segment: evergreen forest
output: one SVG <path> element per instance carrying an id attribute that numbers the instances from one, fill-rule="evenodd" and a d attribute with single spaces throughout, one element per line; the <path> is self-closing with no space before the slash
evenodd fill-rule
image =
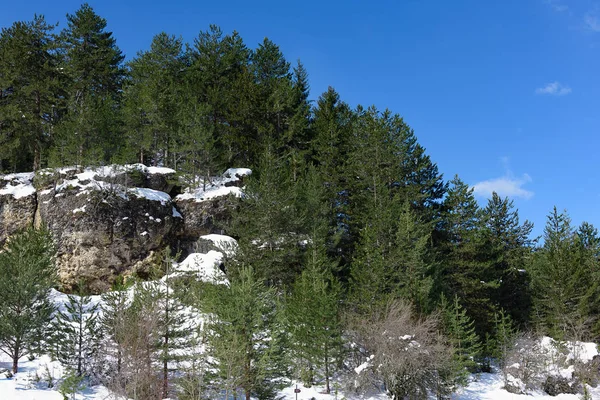
<path id="1" fill-rule="evenodd" d="M 253 169 L 225 232 L 237 240 L 238 248 L 224 263 L 228 286 L 176 281 L 165 290 L 137 289 L 133 300 L 126 308 L 123 282 L 107 295 L 102 316 L 88 322 L 123 346 L 141 338 L 120 336 L 115 329 L 124 321 L 161 334 L 153 337 L 152 366 L 126 361 L 127 347 L 115 347 L 113 376 L 127 376 L 115 384 L 136 382 L 136 399 L 175 397 L 169 383 L 172 348 L 185 333 L 185 324 L 175 319 L 177 308 L 199 305 L 206 314 L 213 359 L 221 361 L 201 383 L 190 378 L 179 382 L 180 398 L 211 398 L 207 391 L 215 381 L 229 393 L 240 389 L 246 398 L 270 399 L 275 396 L 278 379 L 293 376 L 308 385 L 318 381 L 333 393 L 333 378 L 343 372 L 345 360 L 371 353 L 379 358 L 379 368 L 365 380 L 380 381 L 394 399 L 422 398 L 433 391 L 441 398 L 465 383 L 469 372 L 488 371 L 503 360 L 509 342 L 526 334 L 547 335 L 559 341 L 576 340 L 600 341 L 600 234 L 589 222 L 574 227 L 566 210 L 549 209 L 542 237 L 532 237 L 533 224 L 521 218 L 512 200 L 495 194 L 482 205 L 471 187 L 458 176 L 444 177 L 405 119 L 392 111 L 347 104 L 333 87 L 320 94 L 310 94 L 309 73 L 300 61 L 288 61 L 277 44 L 267 38 L 253 47 L 246 44 L 238 32 L 225 32 L 212 24 L 188 44 L 175 34 L 157 33 L 150 46 L 127 61 L 106 21 L 86 3 L 67 17 L 67 24 L 60 29 L 40 16 L 2 28 L 0 35 L 0 173 L 12 173 L 75 165 L 94 166 L 135 163 L 173 168 L 180 174 L 208 179 L 233 166 Z M 15 286 L 6 279 L 17 264 L 43 268 L 50 262 L 48 233 L 25 232 L 0 255 L 0 292 Z M 86 371 L 101 368 L 85 363 L 98 348 L 72 349 L 58 340 L 55 354 L 73 366 L 73 376 L 88 376 Z M 0 296 L 0 346 L 19 357 L 27 353 L 14 343 L 7 309 L 18 300 Z M 28 350 L 43 337 L 37 318 L 49 319 L 49 305 L 32 296 L 35 305 L 46 308 L 21 329 Z M 404 358 L 393 354 L 410 349 L 384 339 L 395 329 L 431 350 Z M 83 291 L 55 321 L 83 318 L 87 296 Z M 170 260 L 178 258 L 175 248 L 158 262 L 159 276 L 168 277 Z M 25 288 L 38 296 L 58 283 L 49 275 L 45 288 Z M 23 279 L 39 273 L 23 268 Z M 165 379 L 152 383 L 153 370 Z M 161 316 L 149 323 L 147 315 Z M 133 398 L 129 386 L 122 391 Z M 26 261 L 18 255 L 32 253 Z"/>

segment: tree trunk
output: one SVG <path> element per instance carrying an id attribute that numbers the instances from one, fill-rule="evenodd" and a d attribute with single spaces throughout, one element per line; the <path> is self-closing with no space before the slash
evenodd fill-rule
<path id="1" fill-rule="evenodd" d="M 330 395 L 330 385 L 329 366 L 328 347 L 326 343 L 325 346 L 325 368 L 326 388 L 326 393 Z"/>
<path id="2" fill-rule="evenodd" d="M 14 347 L 13 352 L 12 361 L 13 359 L 12 372 L 15 375 L 18 371 L 18 364 L 20 349 L 21 345 L 19 340 L 17 340 Z"/>

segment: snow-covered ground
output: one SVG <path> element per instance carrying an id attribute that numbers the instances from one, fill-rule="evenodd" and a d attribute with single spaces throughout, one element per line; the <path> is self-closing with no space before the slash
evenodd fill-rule
<path id="1" fill-rule="evenodd" d="M 0 400 L 61 400 L 62 396 L 57 389 L 63 375 L 64 370 L 60 363 L 45 356 L 32 360 L 24 358 L 20 361 L 18 373 L 10 379 L 3 371 L 11 368 L 10 357 L 0 352 Z M 176 275 L 187 274 L 208 282 L 223 281 L 224 276 L 218 267 L 227 253 L 238 245 L 233 238 L 221 235 L 207 235 L 202 238 L 212 242 L 219 251 L 211 250 L 206 253 L 193 253 L 180 263 L 174 263 L 172 272 Z M 555 397 L 539 392 L 532 392 L 527 395 L 512 394 L 503 389 L 504 382 L 501 374 L 481 374 L 472 376 L 470 384 L 453 395 L 453 400 L 523 400 L 527 399 L 544 400 L 573 400 L 580 399 L 581 395 L 571 395 L 563 394 Z M 342 390 L 342 385 L 334 380 L 331 385 L 332 394 L 325 394 L 323 386 L 304 387 L 301 383 L 292 382 L 290 386 L 282 390 L 279 394 L 283 400 L 336 400 L 344 398 L 348 400 L 383 400 L 389 398 L 383 393 L 374 393 L 367 395 L 360 395 Z M 566 360 L 575 356 L 584 361 L 591 360 L 598 352 L 595 343 L 566 344 L 567 353 Z M 78 400 L 105 400 L 114 398 L 104 386 L 93 386 L 85 389 L 74 398 Z M 65 312 L 66 295 L 52 290 L 51 297 L 59 310 Z M 556 347 L 551 338 L 543 338 L 539 345 L 551 357 L 555 356 Z M 555 375 L 568 376 L 572 373 L 572 366 L 552 371 Z M 593 399 L 600 399 L 600 387 L 592 389 L 590 394 Z M 201 318 L 197 313 L 186 310 L 191 318 Z M 92 303 L 101 302 L 100 296 L 93 296 Z M 293 390 L 297 387 L 301 390 L 297 395 Z M 51 380 L 53 387 L 47 385 Z"/>

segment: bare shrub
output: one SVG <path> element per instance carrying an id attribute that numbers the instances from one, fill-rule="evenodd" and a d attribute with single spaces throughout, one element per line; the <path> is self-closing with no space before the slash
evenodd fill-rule
<path id="1" fill-rule="evenodd" d="M 509 348 L 504 356 L 505 364 L 503 371 L 504 381 L 506 389 L 514 393 L 524 393 L 528 390 L 533 390 L 541 387 L 545 377 L 545 373 L 547 366 L 547 359 L 548 355 L 544 353 L 544 349 L 540 342 L 540 339 L 529 333 L 523 333 L 518 336 L 513 346 Z"/>
<path id="2" fill-rule="evenodd" d="M 452 351 L 438 331 L 438 318 L 434 316 L 419 319 L 415 316 L 411 304 L 401 301 L 394 301 L 382 310 L 366 317 L 355 317 L 350 324 L 354 342 L 359 343 L 354 356 L 362 359 L 362 364 L 355 369 L 357 376 L 355 384 L 359 391 L 366 391 L 373 387 L 384 388 L 393 399 L 425 399 L 430 392 L 440 393 L 446 390 L 442 378 L 450 368 Z"/>

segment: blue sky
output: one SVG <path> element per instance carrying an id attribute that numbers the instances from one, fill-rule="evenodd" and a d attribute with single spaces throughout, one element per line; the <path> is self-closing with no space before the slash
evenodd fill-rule
<path id="1" fill-rule="evenodd" d="M 513 198 L 522 218 L 535 222 L 535 234 L 542 234 L 546 216 L 554 205 L 569 212 L 575 226 L 585 220 L 600 227 L 600 180 L 598 152 L 600 148 L 600 2 L 581 0 L 524 0 L 484 1 L 479 0 L 317 1 L 147 1 L 89 1 L 98 14 L 107 19 L 120 47 L 129 58 L 149 46 L 152 36 L 162 31 L 181 36 L 189 42 L 211 23 L 217 24 L 226 32 L 239 31 L 248 46 L 254 48 L 266 36 L 278 44 L 290 62 L 300 58 L 310 73 L 311 98 L 315 99 L 331 84 L 352 107 L 360 104 L 388 108 L 404 117 L 448 180 L 456 174 L 475 187 L 482 205 L 491 189 Z M 65 14 L 74 12 L 81 3 L 77 1 L 29 1 L 3 3 L 0 24 L 2 28 L 17 20 L 30 20 L 34 13 L 44 14 L 49 22 L 60 22 L 59 29 L 65 26 Z"/>

